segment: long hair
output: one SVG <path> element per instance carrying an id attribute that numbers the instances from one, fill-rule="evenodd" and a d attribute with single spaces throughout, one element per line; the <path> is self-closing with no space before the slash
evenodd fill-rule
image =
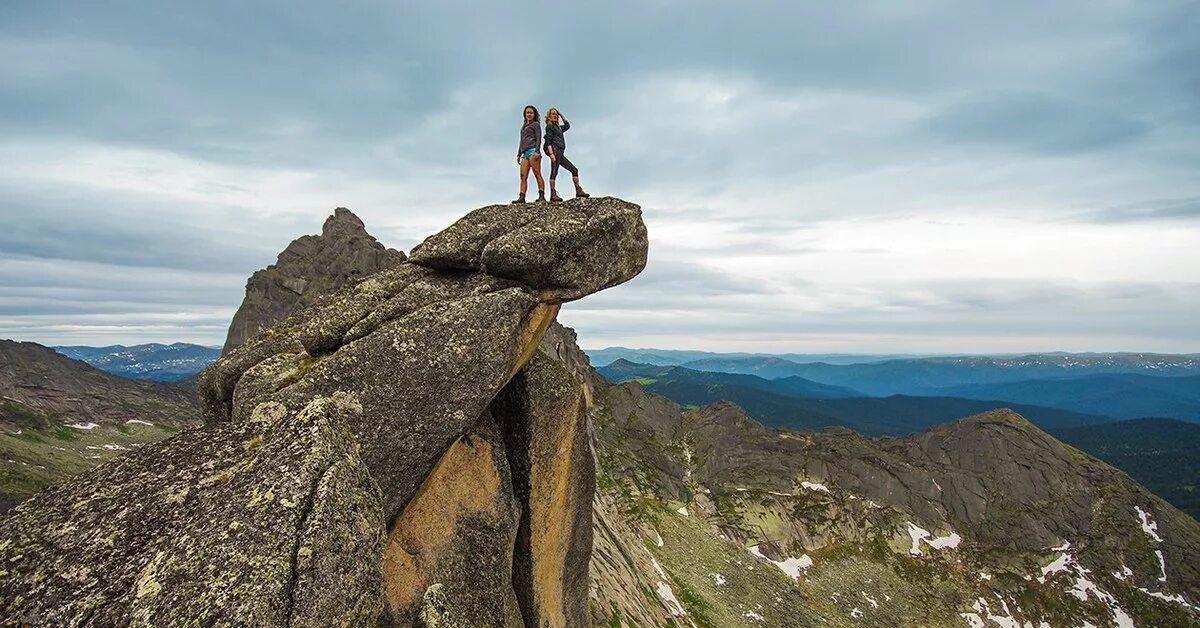
<path id="1" fill-rule="evenodd" d="M 533 118 L 533 122 L 536 123 L 539 116 L 540 115 L 537 108 L 532 105 L 526 105 L 523 110 L 522 117 L 522 126 L 526 125 L 525 116 L 525 111 L 532 110 L 534 114 Z"/>
<path id="2" fill-rule="evenodd" d="M 547 112 L 545 117 L 545 121 L 548 125 L 551 121 L 551 114 L 557 114 L 561 120 L 561 115 L 556 108 L 552 107 L 547 110 Z"/>

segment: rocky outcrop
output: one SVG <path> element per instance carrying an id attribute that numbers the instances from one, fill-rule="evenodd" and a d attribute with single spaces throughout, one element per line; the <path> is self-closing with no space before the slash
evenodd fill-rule
<path id="1" fill-rule="evenodd" d="M 628 203 L 609 197 L 601 197 L 579 203 L 549 204 L 534 203 L 517 212 L 505 205 L 495 205 L 475 210 L 449 228 L 427 239 L 410 252 L 414 263 L 432 268 L 475 271 L 513 280 L 537 289 L 541 300 L 551 302 L 569 301 L 620 283 L 637 274 L 645 264 L 648 245 L 639 213 L 629 211 Z M 625 234 L 620 238 L 609 237 L 616 233 Z"/>
<path id="2" fill-rule="evenodd" d="M 221 358 L 198 381 L 208 426 L 106 466 L 26 503 L 0 525 L 0 563 L 18 565 L 0 586 L 0 615 L 43 612 L 53 606 L 65 623 L 86 623 L 98 599 L 87 592 L 101 588 L 103 600 L 125 600 L 132 610 L 147 590 L 137 585 L 150 573 L 158 600 L 181 600 L 183 594 L 200 596 L 214 621 L 260 625 L 307 624 L 304 608 L 352 625 L 360 617 L 402 625 L 414 619 L 427 625 L 518 626 L 526 609 L 544 625 L 569 625 L 581 612 L 580 582 L 586 583 L 590 493 L 593 479 L 581 387 L 561 369 L 534 354 L 562 302 L 629 280 L 646 264 L 647 238 L 638 207 L 617 199 L 603 198 L 562 205 L 496 206 L 476 210 L 414 250 L 412 261 L 388 268 L 302 309 Z M 75 529 L 79 521 L 99 526 L 70 568 L 55 535 Z M 136 491 L 163 495 L 136 507 L 137 523 L 123 513 Z M 125 578 L 99 586 L 107 561 L 121 561 Z M 305 509 L 313 504 L 310 514 L 292 528 L 280 508 Z M 203 493 L 162 492 L 159 488 L 203 481 Z M 333 496 L 322 491 L 324 481 L 336 477 L 346 488 Z M 78 503 L 107 514 L 103 523 L 75 508 Z M 75 594 L 65 584 L 50 595 L 41 582 L 73 582 Z M 295 457 L 304 452 L 335 451 L 317 461 Z M 198 519 L 192 528 L 169 525 L 190 514 Z M 102 538 L 111 541 L 106 554 L 88 550 Z M 242 543 L 243 522 L 248 525 L 256 542 Z M 323 524 L 310 529 L 313 513 L 324 513 Z M 280 592 L 316 596 L 311 598 L 280 599 Z M 99 484 L 135 487 L 105 493 Z M 327 609 L 329 597 L 352 605 Z M 157 577 L 168 558 L 172 577 Z M 497 423 L 513 432 L 500 436 Z M 349 406 L 353 411 L 318 411 Z"/>
<path id="3" fill-rule="evenodd" d="M 248 421 L 192 431 L 141 449 L 45 491 L 0 520 L 0 616 L 28 625 L 285 625 L 316 626 L 359 623 L 380 613 L 378 557 L 382 542 L 383 522 L 378 488 L 358 458 L 346 419 L 363 411 L 354 395 L 340 394 L 291 408 L 275 403 L 263 404 Z M 356 595 L 341 594 L 352 587 Z"/>
<path id="4" fill-rule="evenodd" d="M 588 405 L 592 405 L 596 392 L 609 384 L 591 365 L 588 356 L 577 346 L 577 336 L 574 330 L 555 321 L 543 336 L 540 346 L 541 351 L 562 364 L 570 374 L 584 384 L 584 392 Z"/>
<path id="5" fill-rule="evenodd" d="M 279 255 L 276 263 L 254 273 L 247 282 L 245 298 L 232 319 L 223 351 L 228 353 L 262 331 L 269 328 L 324 296 L 386 268 L 392 267 L 406 260 L 403 252 L 387 248 L 366 232 L 363 222 L 347 208 L 338 208 L 325 221 L 320 235 L 305 235 L 293 241 Z"/>
<path id="6" fill-rule="evenodd" d="M 1200 525 L 1108 465 L 1059 442 L 1012 411 L 1000 410 L 962 419 L 901 438 L 867 438 L 842 428 L 810 433 L 776 430 L 760 425 L 734 404 L 723 402 L 688 411 L 630 382 L 606 387 L 594 414 L 599 458 L 596 545 L 592 568 L 604 589 L 593 589 L 593 626 L 643 616 L 652 611 L 690 616 L 700 625 L 984 625 L 1128 625 L 1191 626 L 1200 620 Z M 821 622 L 800 619 L 795 610 L 783 612 L 795 592 L 803 598 L 800 609 L 835 611 Z M 763 568 L 779 577 L 775 585 L 754 584 Z M 637 559 L 646 552 L 657 558 L 648 570 Z M 657 590 L 661 608 L 645 608 Z M 724 556 L 732 548 L 742 559 Z"/>

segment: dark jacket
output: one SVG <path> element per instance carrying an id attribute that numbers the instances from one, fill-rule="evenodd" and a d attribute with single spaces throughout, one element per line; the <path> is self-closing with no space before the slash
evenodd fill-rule
<path id="1" fill-rule="evenodd" d="M 523 125 L 520 132 L 520 143 L 517 153 L 518 157 L 522 153 L 531 148 L 538 148 L 541 146 L 542 132 L 539 123 L 536 121 Z"/>
<path id="2" fill-rule="evenodd" d="M 565 151 L 566 146 L 564 133 L 570 128 L 569 122 L 560 114 L 561 125 L 547 123 L 545 129 L 545 135 L 544 146 L 553 146 L 557 152 Z"/>

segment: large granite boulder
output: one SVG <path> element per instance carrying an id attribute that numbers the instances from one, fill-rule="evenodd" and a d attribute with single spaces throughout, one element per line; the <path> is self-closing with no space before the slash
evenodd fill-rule
<path id="1" fill-rule="evenodd" d="M 224 347 L 225 354 L 295 312 L 311 304 L 322 296 L 335 292 L 346 285 L 403 262 L 406 258 L 403 252 L 385 247 L 366 231 L 363 222 L 347 208 L 338 208 L 326 219 L 320 235 L 305 235 L 293 241 L 279 255 L 276 263 L 254 273 L 246 283 L 246 297 L 232 319 Z"/>
<path id="2" fill-rule="evenodd" d="M 272 626 L 309 623 L 473 626 L 572 625 L 585 605 L 591 493 L 594 479 L 581 384 L 547 359 L 526 370 L 561 303 L 628 280 L 646 263 L 646 234 L 638 206 L 609 198 L 564 205 L 500 206 L 478 210 L 417 248 L 440 253 L 391 266 L 297 311 L 222 357 L 198 378 L 206 426 L 122 459 L 31 500 L 0 528 L 0 564 L 9 566 L 0 595 L 3 616 L 55 612 L 65 625 L 94 624 L 97 604 L 118 600 L 100 623 L 168 624 L 186 612 L 219 623 Z M 301 522 L 323 522 L 315 529 L 290 523 L 285 509 L 260 516 L 263 500 L 308 513 Z M 69 539 L 81 525 L 98 529 L 81 543 Z M 149 590 L 166 603 L 141 611 Z M 333 452 L 313 463 L 302 452 Z M 335 480 L 346 488 L 330 494 L 325 484 Z M 315 411 L 345 405 L 354 411 Z M 183 490 L 202 481 L 205 490 Z M 501 435 L 497 422 L 514 433 Z M 522 518 L 536 510 L 537 522 Z"/>
<path id="3" fill-rule="evenodd" d="M 475 210 L 447 229 L 427 239 L 411 251 L 411 262 L 429 267 L 450 270 L 476 270 L 537 287 L 544 301 L 569 301 L 620 283 L 639 272 L 644 265 L 648 247 L 646 229 L 635 206 L 616 198 L 602 197 L 567 203 L 533 203 L 515 211 L 508 205 L 494 205 Z"/>

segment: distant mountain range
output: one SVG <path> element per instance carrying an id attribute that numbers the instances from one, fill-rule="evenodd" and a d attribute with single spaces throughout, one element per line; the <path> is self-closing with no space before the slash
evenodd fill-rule
<path id="1" fill-rule="evenodd" d="M 180 429 L 201 422 L 193 390 L 179 384 L 148 381 L 137 381 L 105 372 L 36 343 L 0 340 L 0 513 L 40 489 L 142 445 L 165 438 Z"/>
<path id="2" fill-rule="evenodd" d="M 782 361 L 788 363 L 808 363 L 823 362 L 829 364 L 856 364 L 878 362 L 896 359 L 923 357 L 916 354 L 853 354 L 831 353 L 809 354 L 788 353 L 784 354 L 764 354 L 737 352 L 727 353 L 687 350 L 657 349 L 634 349 L 622 347 L 610 347 L 601 349 L 585 350 L 590 362 L 597 368 L 621 359 L 636 363 L 664 365 L 681 365 L 708 360 L 745 360 Z M 696 366 L 697 370 L 721 370 L 713 368 L 706 369 Z"/>
<path id="3" fill-rule="evenodd" d="M 52 348 L 62 354 L 87 363 L 101 370 L 129 378 L 168 382 L 184 380 L 200 372 L 221 355 L 221 348 L 184 343 L 167 344 L 153 343 L 129 346 L 113 345 L 101 347 L 81 346 L 56 346 Z"/>
<path id="4" fill-rule="evenodd" d="M 1173 417 L 1190 421 L 1200 421 L 1200 375 L 1177 377 L 1162 377 L 1124 373 L 1087 375 L 1069 378 L 1049 378 L 994 384 L 975 384 L 938 389 L 943 395 L 976 399 L 1001 399 L 1123 418 L 1158 417 Z"/>
<path id="5" fill-rule="evenodd" d="M 1038 425 L 1047 428 L 1089 425 L 1113 421 L 1111 417 L 998 400 L 981 400 L 960 398 L 895 395 L 884 397 L 868 397 L 851 388 L 823 384 L 797 377 L 790 377 L 771 380 L 751 375 L 705 372 L 684 367 L 636 364 L 623 359 L 597 369 L 605 378 L 614 383 L 636 381 L 646 389 L 686 407 L 697 407 L 724 400 L 738 404 L 751 416 L 769 426 L 793 429 L 818 430 L 829 427 L 846 427 L 868 435 L 903 435 L 965 416 L 1004 407 L 1011 408 Z"/>
<path id="6" fill-rule="evenodd" d="M 1082 354 L 1048 353 L 1013 356 L 938 356 L 934 357 L 842 356 L 836 361 L 811 360 L 819 355 L 796 360 L 793 355 L 704 354 L 700 352 L 671 352 L 652 349 L 640 350 L 605 349 L 587 353 L 595 364 L 602 366 L 622 358 L 634 363 L 683 366 L 696 370 L 757 375 L 768 379 L 795 376 L 826 384 L 850 387 L 870 395 L 941 393 L 946 387 L 1013 382 L 1034 379 L 1072 377 L 1108 373 L 1125 373 L 1164 377 L 1200 375 L 1200 355 L 1185 354 L 1181 355 L 1143 353 Z"/>

